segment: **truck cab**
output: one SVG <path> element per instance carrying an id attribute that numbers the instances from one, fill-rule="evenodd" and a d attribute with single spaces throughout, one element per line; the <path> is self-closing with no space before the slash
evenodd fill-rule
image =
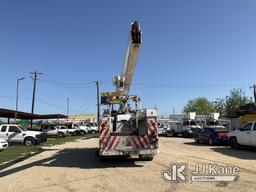
<path id="1" fill-rule="evenodd" d="M 237 149 L 241 146 L 256 146 L 256 121 L 251 121 L 253 122 L 249 122 L 240 128 L 240 129 L 229 132 L 228 136 L 229 140 L 228 138 L 230 144 L 233 149 Z"/>
<path id="2" fill-rule="evenodd" d="M 39 144 L 45 142 L 46 142 L 47 138 L 42 132 L 36 131 L 29 131 L 25 128 L 22 127 L 22 126 L 14 124 L 2 124 L 0 127 L 0 138 L 5 140 L 9 142 L 10 143 L 22 143 L 25 145 L 32 145 Z"/>

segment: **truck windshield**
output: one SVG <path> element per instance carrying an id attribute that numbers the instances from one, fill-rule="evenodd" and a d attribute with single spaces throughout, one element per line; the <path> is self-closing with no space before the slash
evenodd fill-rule
<path id="1" fill-rule="evenodd" d="M 29 131 L 27 129 L 21 126 L 17 126 L 23 131 Z"/>

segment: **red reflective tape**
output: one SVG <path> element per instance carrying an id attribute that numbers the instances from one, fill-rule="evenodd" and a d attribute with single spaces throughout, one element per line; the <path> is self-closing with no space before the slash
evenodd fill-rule
<path id="1" fill-rule="evenodd" d="M 140 139 L 140 137 L 136 137 L 139 142 L 139 143 L 141 147 L 141 148 L 145 148 L 144 145 Z"/>
<path id="2" fill-rule="evenodd" d="M 151 130 L 151 126 L 152 125 L 148 124 L 148 128 L 150 132 L 151 135 L 153 132 L 152 128 Z"/>
<path id="3" fill-rule="evenodd" d="M 128 146 L 132 146 L 132 144 L 130 140 L 127 144 Z"/>
<path id="4" fill-rule="evenodd" d="M 109 146 L 108 150 L 110 150 L 112 146 L 113 145 L 115 140 L 117 136 L 114 136 L 114 137 L 111 142 Z"/>
<path id="5" fill-rule="evenodd" d="M 143 136 L 145 137 L 142 137 L 145 144 L 148 145 L 148 142 L 146 137 L 148 136 Z"/>
<path id="6" fill-rule="evenodd" d="M 102 137 L 101 137 L 99 145 L 101 146 L 102 143 L 109 130 L 109 128 L 107 128 L 105 132 L 104 132 Z"/>
<path id="7" fill-rule="evenodd" d="M 135 138 L 132 138 L 132 141 L 137 149 L 138 147 L 139 149 L 138 145 L 134 139 Z"/>
<path id="8" fill-rule="evenodd" d="M 111 136 L 108 136 L 106 142 L 105 141 L 106 144 L 104 149 L 106 149 L 108 145 L 111 138 Z"/>
<path id="9" fill-rule="evenodd" d="M 108 123 L 107 119 L 104 123 L 103 121 L 101 125 L 100 124 L 101 129 L 100 130 L 100 135 L 102 133 L 107 126 L 105 125 Z"/>
<path id="10" fill-rule="evenodd" d="M 117 145 L 121 142 L 119 141 L 117 141 L 113 148 L 114 149 L 116 149 Z"/>

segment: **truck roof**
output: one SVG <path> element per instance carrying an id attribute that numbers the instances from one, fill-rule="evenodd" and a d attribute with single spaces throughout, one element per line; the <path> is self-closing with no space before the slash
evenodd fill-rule
<path id="1" fill-rule="evenodd" d="M 21 125 L 13 124 L 1 124 L 2 127 L 3 125 L 6 126 L 19 126 Z"/>

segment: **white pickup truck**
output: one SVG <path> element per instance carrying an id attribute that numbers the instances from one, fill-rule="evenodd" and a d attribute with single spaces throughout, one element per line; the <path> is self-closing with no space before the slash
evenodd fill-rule
<path id="1" fill-rule="evenodd" d="M 166 135 L 169 136 L 175 136 L 179 134 L 180 134 L 184 137 L 193 137 L 195 133 L 197 133 L 199 129 L 201 129 L 202 128 L 198 125 L 188 125 L 184 124 L 181 122 L 170 122 L 166 129 Z"/>
<path id="2" fill-rule="evenodd" d="M 18 125 L 14 124 L 3 124 L 1 125 L 0 126 L 0 138 L 5 140 L 9 142 L 7 143 L 22 143 L 25 145 L 34 145 L 46 142 L 47 138 L 42 132 L 36 131 L 29 131 L 26 129 Z"/>
<path id="3" fill-rule="evenodd" d="M 98 126 L 94 123 L 90 123 L 86 125 L 88 128 L 87 127 L 88 133 L 96 134 L 94 133 L 98 132 Z"/>
<path id="4" fill-rule="evenodd" d="M 242 146 L 256 146 L 256 121 L 252 121 L 254 122 L 250 122 L 241 127 L 239 130 L 236 130 L 229 132 L 228 136 L 228 140 L 230 145 L 233 149 L 239 149 L 241 145 Z"/>

